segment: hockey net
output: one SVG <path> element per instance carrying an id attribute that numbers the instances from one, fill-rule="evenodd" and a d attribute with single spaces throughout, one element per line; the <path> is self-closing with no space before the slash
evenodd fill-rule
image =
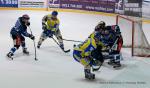
<path id="1" fill-rule="evenodd" d="M 120 26 L 120 28 L 123 38 L 123 47 L 127 48 L 131 48 L 132 54 L 132 56 L 149 57 L 150 57 L 150 46 L 146 37 L 143 31 L 142 26 L 142 20 L 136 19 L 135 18 L 133 19 L 132 17 L 128 17 L 119 15 L 116 18 L 116 24 Z"/>

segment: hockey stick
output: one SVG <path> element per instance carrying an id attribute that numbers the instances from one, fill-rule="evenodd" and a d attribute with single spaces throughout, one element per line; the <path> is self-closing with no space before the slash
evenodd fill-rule
<path id="1" fill-rule="evenodd" d="M 35 40 L 33 40 L 35 52 L 35 61 L 39 60 L 37 58 L 37 54 L 36 49 Z M 29 27 L 31 34 L 32 36 L 33 34 L 31 28 Z"/>
<path id="2" fill-rule="evenodd" d="M 92 66 L 92 69 L 93 71 L 97 71 L 101 68 L 102 64 L 101 64 L 97 67 L 99 68 L 94 68 L 94 66 Z"/>
<path id="3" fill-rule="evenodd" d="M 112 47 L 110 48 L 113 49 L 114 49 L 116 44 L 117 44 L 118 40 L 118 38 L 117 38 L 114 43 Z"/>
<path id="4" fill-rule="evenodd" d="M 60 47 L 62 51 L 66 53 L 69 52 L 70 52 L 70 49 L 66 50 L 65 50 L 61 48 L 59 43 L 52 37 L 52 38 L 56 44 Z"/>
<path id="5" fill-rule="evenodd" d="M 72 40 L 67 39 L 63 39 L 64 41 L 68 41 L 75 42 L 84 43 L 82 41 Z"/>

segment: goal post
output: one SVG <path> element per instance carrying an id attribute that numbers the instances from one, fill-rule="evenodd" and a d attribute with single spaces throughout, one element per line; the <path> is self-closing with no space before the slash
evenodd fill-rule
<path id="1" fill-rule="evenodd" d="M 131 52 L 132 56 L 148 57 L 150 57 L 150 46 L 148 41 L 146 37 L 142 28 L 142 20 L 140 20 L 136 18 L 130 17 L 119 15 L 117 15 L 116 20 L 116 24 L 120 26 L 118 27 L 120 27 L 123 38 L 123 47 L 127 48 L 131 48 Z"/>

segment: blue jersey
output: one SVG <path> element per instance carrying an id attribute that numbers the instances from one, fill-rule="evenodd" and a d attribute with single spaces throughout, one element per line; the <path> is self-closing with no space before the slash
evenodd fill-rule
<path id="1" fill-rule="evenodd" d="M 109 32 L 105 34 L 104 33 L 101 39 L 102 42 L 106 45 L 111 45 L 115 42 L 116 38 L 116 37 L 115 33 L 111 30 L 105 30 L 105 31 Z"/>
<path id="2" fill-rule="evenodd" d="M 109 45 L 113 45 L 116 40 L 118 35 L 121 34 L 120 29 L 118 25 L 113 25 L 109 26 L 106 26 L 106 32 L 107 32 L 109 33 L 104 33 L 103 38 L 103 42 L 108 44 Z"/>
<path id="3" fill-rule="evenodd" d="M 105 48 L 105 46 L 111 45 L 115 42 L 116 38 L 116 35 L 114 30 L 112 30 L 111 26 L 106 26 L 106 29 L 101 31 L 101 32 L 96 31 L 91 34 L 90 37 L 93 37 L 94 39 L 94 37 L 98 39 L 99 41 L 99 45 L 103 47 L 101 48 Z"/>
<path id="4" fill-rule="evenodd" d="M 16 23 L 15 22 L 15 26 L 11 29 L 10 33 L 13 35 L 24 36 L 29 37 L 30 35 L 27 31 L 27 27 L 23 21 L 22 22 L 22 17 L 19 17 Z"/>

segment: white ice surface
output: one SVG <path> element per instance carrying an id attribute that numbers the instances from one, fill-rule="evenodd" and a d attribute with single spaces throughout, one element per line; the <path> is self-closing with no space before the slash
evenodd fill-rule
<path id="1" fill-rule="evenodd" d="M 122 62 L 123 65 L 121 69 L 115 70 L 106 64 L 97 72 L 95 72 L 96 76 L 96 80 L 90 81 L 84 79 L 83 67 L 72 58 L 72 52 L 66 54 L 62 52 L 59 48 L 51 39 L 47 39 L 42 45 L 40 50 L 37 50 L 37 54 L 38 61 L 34 61 L 34 51 L 33 44 L 32 40 L 26 38 L 27 47 L 31 54 L 30 56 L 23 56 L 21 48 L 15 53 L 15 57 L 13 61 L 9 61 L 6 57 L 6 52 L 7 54 L 12 46 L 12 40 L 9 33 L 11 28 L 15 23 L 17 18 L 25 13 L 30 15 L 31 19 L 31 28 L 33 32 L 36 37 L 36 44 L 42 31 L 41 26 L 41 21 L 42 17 L 51 12 L 41 11 L 11 11 L 7 11 L 0 11 L 0 17 L 1 21 L 0 26 L 0 88 L 150 88 L 150 58 L 144 58 L 131 57 L 130 50 L 128 49 L 123 49 L 122 52 L 124 59 Z M 63 37 L 67 39 L 81 40 L 82 41 L 86 39 L 89 34 L 93 31 L 93 29 L 100 20 L 104 20 L 108 24 L 115 24 L 115 17 L 110 17 L 98 15 L 93 15 L 74 13 L 68 13 L 70 12 L 63 13 L 59 12 L 60 23 L 61 21 L 60 27 Z M 150 24 L 144 24 L 144 31 L 146 34 L 148 40 L 150 41 Z M 70 42 L 64 42 L 66 49 L 70 48 L 71 50 L 74 43 Z M 144 84 L 133 84 L 136 82 L 144 82 Z M 107 83 L 109 82 L 121 82 L 119 83 Z"/>

